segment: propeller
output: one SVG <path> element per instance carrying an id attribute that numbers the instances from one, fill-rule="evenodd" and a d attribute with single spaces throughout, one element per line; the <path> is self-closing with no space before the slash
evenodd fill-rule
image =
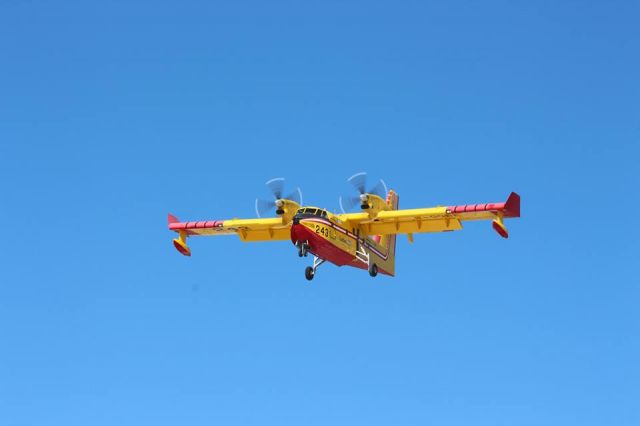
<path id="1" fill-rule="evenodd" d="M 302 193 L 299 187 L 287 196 L 283 197 L 283 193 L 285 178 L 273 178 L 266 182 L 265 184 L 273 195 L 274 199 L 272 200 L 266 200 L 257 198 L 255 201 L 255 208 L 257 216 L 260 217 L 269 210 L 275 209 L 278 215 L 284 214 L 284 200 L 289 200 L 301 205 L 302 203 Z"/>
<path id="2" fill-rule="evenodd" d="M 367 191 L 367 186 L 366 182 L 367 180 L 367 176 L 366 172 L 361 172 L 355 174 L 346 180 L 359 192 L 359 196 L 340 196 L 339 201 L 340 207 L 343 213 L 354 208 L 358 203 L 363 210 L 369 208 L 368 201 L 368 195 L 371 194 L 376 195 L 384 199 L 388 191 L 386 185 L 382 179 L 381 179 L 372 187 Z"/>

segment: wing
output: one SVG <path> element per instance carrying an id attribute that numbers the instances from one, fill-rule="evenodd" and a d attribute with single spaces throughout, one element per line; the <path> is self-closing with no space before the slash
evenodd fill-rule
<path id="1" fill-rule="evenodd" d="M 462 221 L 471 220 L 493 220 L 493 227 L 503 237 L 509 237 L 502 221 L 503 218 L 520 217 L 520 198 L 518 194 L 512 192 L 507 201 L 503 203 L 492 203 L 412 209 L 390 210 L 380 211 L 375 217 L 371 218 L 368 213 L 358 213 L 341 215 L 339 219 L 352 225 L 356 225 L 365 233 L 369 235 L 410 234 L 416 233 L 453 231 L 462 229 Z"/>
<path id="2" fill-rule="evenodd" d="M 286 240 L 290 239 L 290 232 L 291 222 L 283 223 L 283 218 L 279 217 L 273 218 L 237 219 L 223 220 L 216 220 L 185 222 L 180 222 L 174 215 L 168 214 L 168 224 L 169 230 L 179 233 L 179 238 L 174 240 L 174 245 L 178 251 L 185 255 L 190 256 L 190 250 L 186 244 L 187 237 L 194 236 L 211 236 L 237 234 L 243 242 L 268 241 Z"/>
<path id="3" fill-rule="evenodd" d="M 359 213 L 343 215 L 339 218 L 343 221 L 353 225 L 357 225 L 364 234 L 371 235 L 410 234 L 417 233 L 451 231 L 463 229 L 459 219 L 447 213 L 447 207 L 434 207 L 432 208 L 409 209 L 380 211 L 372 220 L 367 213 Z"/>
<path id="4" fill-rule="evenodd" d="M 290 229 L 291 223 L 283 224 L 282 218 L 266 218 L 244 219 L 216 220 L 188 222 L 180 222 L 175 216 L 169 215 L 169 229 L 176 232 L 182 231 L 189 236 L 210 236 L 236 234 L 245 242 L 258 241 L 286 240 L 290 238 Z"/>

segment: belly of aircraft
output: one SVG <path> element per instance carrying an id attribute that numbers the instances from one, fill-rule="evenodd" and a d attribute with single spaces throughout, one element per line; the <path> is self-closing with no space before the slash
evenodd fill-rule
<path id="1" fill-rule="evenodd" d="M 356 245 L 356 240 L 347 235 L 334 227 L 328 221 L 316 220 L 312 219 L 310 220 L 303 220 L 298 223 L 293 225 L 291 229 L 291 239 L 294 244 L 298 241 L 307 242 L 311 253 L 325 260 L 340 266 L 346 265 L 362 267 L 355 257 Z"/>

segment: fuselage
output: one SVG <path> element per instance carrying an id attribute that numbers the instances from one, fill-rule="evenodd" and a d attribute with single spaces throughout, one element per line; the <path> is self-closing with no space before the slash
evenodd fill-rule
<path id="1" fill-rule="evenodd" d="M 291 231 L 291 239 L 293 244 L 306 243 L 309 248 L 309 252 L 318 257 L 339 266 L 350 266 L 363 269 L 367 269 L 370 262 L 375 263 L 378 267 L 380 272 L 389 275 L 393 275 L 393 267 L 384 268 L 392 261 L 395 244 L 395 237 L 392 242 L 393 246 L 385 247 L 368 237 L 361 237 L 359 228 L 349 228 L 348 224 L 341 221 L 338 216 L 332 214 L 323 209 L 312 207 L 303 207 L 293 216 Z"/>

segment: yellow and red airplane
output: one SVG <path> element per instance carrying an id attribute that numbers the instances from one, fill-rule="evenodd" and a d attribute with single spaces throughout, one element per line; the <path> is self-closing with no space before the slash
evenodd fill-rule
<path id="1" fill-rule="evenodd" d="M 312 281 L 318 267 L 327 261 L 338 266 L 350 266 L 367 270 L 370 276 L 375 277 L 379 272 L 391 276 L 395 275 L 396 234 L 406 234 L 411 243 L 415 233 L 444 232 L 462 230 L 462 221 L 481 220 L 491 220 L 493 228 L 502 238 L 509 238 L 503 219 L 520 217 L 520 196 L 513 191 L 505 202 L 433 207 L 412 209 L 398 209 L 399 199 L 398 194 L 392 190 L 387 190 L 382 180 L 367 192 L 365 173 L 358 173 L 347 180 L 358 189 L 359 196 L 339 199 L 343 214 L 335 214 L 321 208 L 303 205 L 300 189 L 285 197 L 282 191 L 284 179 L 278 178 L 266 182 L 274 195 L 274 201 L 256 200 L 257 218 L 182 222 L 172 215 L 167 216 L 169 229 L 179 234 L 173 241 L 175 247 L 182 255 L 191 256 L 191 251 L 187 244 L 188 237 L 236 234 L 244 242 L 291 240 L 301 257 L 311 253 L 314 257 L 313 264 L 305 268 L 305 278 Z M 276 217 L 262 218 L 260 212 L 275 207 Z M 361 212 L 345 213 L 344 204 L 348 208 L 360 205 Z"/>

